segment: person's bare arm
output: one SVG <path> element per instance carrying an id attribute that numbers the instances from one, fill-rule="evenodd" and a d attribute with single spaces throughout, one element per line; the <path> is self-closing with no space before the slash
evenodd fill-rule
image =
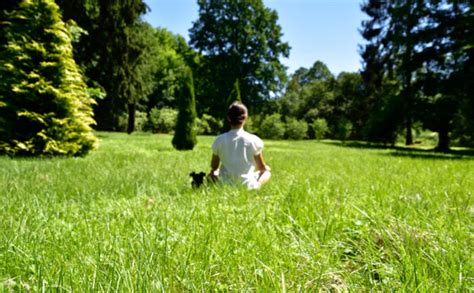
<path id="1" fill-rule="evenodd" d="M 214 154 L 212 155 L 211 164 L 211 170 L 208 175 L 208 176 L 213 177 L 217 177 L 217 170 L 219 169 L 220 161 L 220 157 Z"/>
<path id="2" fill-rule="evenodd" d="M 257 181 L 263 184 L 269 180 L 271 175 L 270 170 L 271 170 L 269 166 L 267 166 L 264 160 L 262 152 L 254 157 L 257 169 L 259 171 L 259 175 Z"/>

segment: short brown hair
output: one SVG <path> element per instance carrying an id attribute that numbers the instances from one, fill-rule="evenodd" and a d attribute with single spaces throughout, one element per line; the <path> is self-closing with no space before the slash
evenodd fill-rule
<path id="1" fill-rule="evenodd" d="M 235 101 L 229 106 L 227 114 L 228 116 L 229 121 L 231 125 L 239 125 L 243 123 L 247 117 L 248 115 L 248 111 L 246 106 L 240 102 L 239 101 Z"/>

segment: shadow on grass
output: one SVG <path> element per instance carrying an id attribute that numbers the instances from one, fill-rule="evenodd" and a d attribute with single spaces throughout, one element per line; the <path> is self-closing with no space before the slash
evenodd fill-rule
<path id="1" fill-rule="evenodd" d="M 395 146 L 387 145 L 376 143 L 362 142 L 358 141 L 323 141 L 322 143 L 341 147 L 363 149 L 375 149 L 392 150 L 394 151 L 386 154 L 386 155 L 398 157 L 407 157 L 425 159 L 435 159 L 456 160 L 460 159 L 465 160 L 474 160 L 474 149 L 470 148 L 456 149 L 452 149 L 448 151 L 438 151 L 435 149 L 425 149 L 414 146 L 412 147 L 406 146 Z"/>

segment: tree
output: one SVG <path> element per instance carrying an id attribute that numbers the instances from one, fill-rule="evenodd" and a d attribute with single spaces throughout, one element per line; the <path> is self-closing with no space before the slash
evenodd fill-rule
<path id="1" fill-rule="evenodd" d="M 460 101 L 460 110 L 456 119 L 457 124 L 455 131 L 459 133 L 458 137 L 462 143 L 474 145 L 474 83 L 471 81 L 474 80 L 474 3 L 471 1 L 468 7 L 464 6 L 462 16 L 456 18 L 456 33 L 452 36 L 457 45 L 456 55 L 465 60 L 461 64 L 458 76 L 461 83 L 462 91 L 458 91 L 458 93 L 463 93 Z M 467 5 L 468 4 L 462 1 L 463 5 Z"/>
<path id="2" fill-rule="evenodd" d="M 279 91 L 282 87 L 285 80 L 285 69 L 280 61 L 280 57 L 288 57 L 289 51 L 289 45 L 281 41 L 281 27 L 277 24 L 278 16 L 276 12 L 265 7 L 261 0 L 224 1 L 218 0 L 199 0 L 199 19 L 193 23 L 190 33 L 190 42 L 193 47 L 203 54 L 202 65 L 198 70 L 200 78 L 198 88 L 207 89 L 198 96 L 199 103 L 212 115 L 219 117 L 234 82 L 238 78 L 243 102 L 251 109 L 260 109 L 265 101 L 270 98 L 270 93 Z"/>
<path id="3" fill-rule="evenodd" d="M 242 102 L 241 99 L 240 88 L 239 84 L 239 80 L 238 79 L 234 81 L 233 87 L 230 93 L 226 104 L 229 105 L 234 102 L 237 101 Z"/>
<path id="4" fill-rule="evenodd" d="M 76 58 L 83 67 L 91 85 L 99 85 L 104 88 L 107 94 L 105 98 L 99 101 L 95 111 L 99 129 L 106 130 L 113 130 L 117 129 L 120 115 L 128 112 L 129 120 L 128 132 L 133 131 L 135 109 L 137 102 L 147 94 L 146 89 L 148 88 L 145 71 L 142 65 L 147 60 L 145 56 L 148 46 L 147 42 L 149 38 L 145 36 L 146 30 L 140 20 L 140 16 L 146 12 L 147 7 L 142 0 L 105 0 L 101 1 L 95 0 L 56 0 L 62 9 L 65 20 L 73 19 L 78 25 L 87 31 L 75 48 Z"/>
<path id="5" fill-rule="evenodd" d="M 470 137 L 459 133 L 473 131 L 473 127 L 469 126 L 469 117 L 473 111 L 472 94 L 473 65 L 472 60 L 474 39 L 473 32 L 473 5 L 467 1 L 442 0 L 438 1 L 421 0 L 387 1 L 367 1 L 361 8 L 372 18 L 363 23 L 362 35 L 369 42 L 361 52 L 365 62 L 363 76 L 370 91 L 376 86 L 379 86 L 375 93 L 381 93 L 381 84 L 390 85 L 391 91 L 389 99 L 377 94 L 380 102 L 379 109 L 390 115 L 389 119 L 373 119 L 378 122 L 389 121 L 406 124 L 406 144 L 412 144 L 411 127 L 414 121 L 421 121 L 425 127 L 438 132 L 440 141 L 436 149 L 448 151 L 450 142 L 450 133 L 455 130 L 463 137 Z M 385 111 L 388 109 L 399 109 L 396 111 Z M 387 127 L 395 131 L 398 127 Z M 380 118 L 380 113 L 374 114 Z"/>
<path id="6" fill-rule="evenodd" d="M 367 90 L 360 73 L 341 72 L 337 77 L 334 89 L 333 114 L 337 119 L 348 120 L 353 125 L 352 132 L 352 139 L 363 139 L 362 129 L 366 126 L 371 113 L 374 107 L 373 95 L 372 97 Z"/>
<path id="7" fill-rule="evenodd" d="M 234 83 L 231 91 L 223 109 L 220 116 L 222 117 L 222 121 L 224 121 L 221 131 L 225 132 L 229 130 L 231 126 L 227 118 L 227 107 L 236 101 L 242 102 L 240 93 L 239 80 L 237 79 Z"/>
<path id="8" fill-rule="evenodd" d="M 401 108 L 401 115 L 405 124 L 406 134 L 405 144 L 409 145 L 413 144 L 412 129 L 414 112 L 418 91 L 415 85 L 416 73 L 422 66 L 421 61 L 418 57 L 419 49 L 423 47 L 419 42 L 420 30 L 427 12 L 423 0 L 408 0 L 392 2 L 376 1 L 371 0 L 362 5 L 362 9 L 373 19 L 363 22 L 362 36 L 369 42 L 362 54 L 368 66 L 364 69 L 366 78 L 374 78 L 380 87 L 383 77 L 383 69 L 390 79 L 396 79 L 400 87 L 398 98 Z M 369 72 L 375 68 L 376 72 Z"/>
<path id="9" fill-rule="evenodd" d="M 8 18 L 8 11 L 12 11 L 14 9 L 18 8 L 19 2 L 20 1 L 14 0 L 4 0 L 0 2 L 0 12 L 4 12 L 0 14 L 0 44 L 6 44 L 8 40 L 6 38 L 6 32 L 4 31 L 5 27 L 5 24 Z"/>
<path id="10" fill-rule="evenodd" d="M 299 140 L 303 139 L 307 137 L 308 128 L 308 124 L 303 120 L 297 120 L 294 118 L 288 118 L 286 122 L 285 137 L 292 140 Z"/>
<path id="11" fill-rule="evenodd" d="M 259 129 L 259 135 L 263 137 L 263 138 L 276 139 L 281 139 L 284 137 L 285 131 L 285 125 L 281 120 L 281 115 L 277 113 L 275 113 L 265 117 L 261 123 Z"/>
<path id="12" fill-rule="evenodd" d="M 23 0 L 13 9 L 4 9 L 0 11 L 0 19 L 5 20 L 2 28 L 3 38 L 7 41 L 1 45 L 0 58 L 0 151 L 15 155 L 84 155 L 96 146 L 96 141 L 91 126 L 95 123 L 92 117 L 92 106 L 94 102 L 89 96 L 81 74 L 73 58 L 71 42 L 71 36 L 62 20 L 57 6 L 52 0 L 30 1 Z"/>
<path id="13" fill-rule="evenodd" d="M 155 28 L 153 34 L 150 38 L 151 48 L 152 53 L 147 61 L 150 65 L 153 64 L 154 68 L 152 75 L 151 75 L 155 82 L 153 90 L 147 97 L 143 103 L 148 113 L 155 107 L 161 108 L 166 107 L 173 108 L 177 108 L 178 103 L 176 95 L 183 77 L 186 73 L 188 67 L 192 66 L 195 60 L 197 54 L 187 45 L 185 39 L 179 35 L 175 35 L 163 28 Z"/>
<path id="14" fill-rule="evenodd" d="M 325 64 L 320 61 L 316 61 L 311 68 L 307 69 L 302 67 L 295 71 L 287 85 L 285 93 L 278 101 L 281 107 L 283 117 L 294 117 L 298 119 L 306 119 L 309 123 L 318 116 L 326 116 L 330 114 L 332 105 L 329 104 L 333 97 L 334 77 Z"/>
<path id="15" fill-rule="evenodd" d="M 179 97 L 179 110 L 175 132 L 172 142 L 173 146 L 178 150 L 192 150 L 196 143 L 196 131 L 195 124 L 196 114 L 194 90 L 194 86 L 192 73 L 189 68 L 183 79 L 183 82 Z"/>
<path id="16" fill-rule="evenodd" d="M 362 22 L 362 28 L 360 31 L 362 37 L 369 42 L 359 48 L 363 63 L 363 68 L 361 72 L 361 76 L 370 97 L 374 104 L 373 109 L 363 130 L 365 139 L 372 141 L 378 141 L 394 143 L 400 119 L 398 119 L 402 114 L 399 105 L 399 99 L 395 97 L 392 89 L 394 82 L 390 79 L 386 73 L 386 65 L 389 54 L 390 44 L 386 39 L 387 32 L 390 28 L 390 16 L 387 1 L 369 0 L 361 5 L 361 10 L 369 16 L 369 19 Z"/>
<path id="17" fill-rule="evenodd" d="M 473 133 L 474 128 L 469 129 L 465 123 L 474 108 L 469 106 L 469 100 L 474 99 L 469 94 L 469 86 L 473 77 L 472 72 L 472 47 L 474 43 L 473 28 L 473 15 L 472 4 L 465 2 L 443 1 L 435 1 L 426 4 L 430 11 L 428 25 L 424 26 L 423 31 L 426 38 L 423 43 L 429 43 L 430 47 L 425 45 L 419 54 L 424 65 L 424 70 L 420 72 L 418 80 L 424 95 L 418 106 L 418 112 L 422 113 L 421 120 L 426 128 L 436 131 L 439 135 L 437 150 L 444 151 L 449 150 L 450 140 L 450 134 L 456 127 L 455 123 L 460 124 L 457 129 L 463 129 L 466 134 Z"/>

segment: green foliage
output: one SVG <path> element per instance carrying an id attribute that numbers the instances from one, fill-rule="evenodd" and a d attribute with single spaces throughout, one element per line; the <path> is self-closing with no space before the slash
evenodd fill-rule
<path id="1" fill-rule="evenodd" d="M 393 91 L 388 90 L 383 93 L 384 99 L 380 99 L 375 107 L 375 111 L 370 117 L 363 131 L 366 140 L 370 141 L 394 144 L 399 131 L 400 125 L 403 120 L 402 111 L 402 106 L 398 97 Z M 385 84 L 383 88 L 389 89 L 391 85 Z"/>
<path id="2" fill-rule="evenodd" d="M 281 90 L 286 78 L 285 69 L 279 58 L 289 56 L 289 45 L 281 40 L 282 35 L 281 28 L 277 23 L 278 17 L 277 12 L 265 7 L 262 0 L 223 1 L 199 0 L 199 18 L 194 23 L 190 31 L 190 44 L 204 55 L 197 72 L 199 77 L 197 87 L 202 89 L 197 98 L 199 102 L 211 115 L 218 117 L 222 115 L 222 109 L 226 109 L 227 99 L 234 83 L 238 79 L 243 103 L 249 106 L 250 110 L 261 105 L 263 101 L 270 98 L 269 93 Z"/>
<path id="3" fill-rule="evenodd" d="M 222 132 L 226 132 L 226 131 L 230 130 L 231 127 L 227 116 L 227 107 L 236 101 L 242 102 L 240 94 L 239 82 L 238 78 L 234 83 L 231 91 L 227 100 L 226 105 L 222 112 L 222 116 L 224 123 L 222 130 Z"/>
<path id="4" fill-rule="evenodd" d="M 203 115 L 200 119 L 197 119 L 197 133 L 200 134 L 210 135 L 213 134 L 213 135 L 217 134 L 222 130 L 223 126 L 223 120 L 220 120 L 211 116 L 212 115 L 204 114 Z"/>
<path id="5" fill-rule="evenodd" d="M 340 137 L 339 128 L 340 130 L 339 120 L 349 121 L 353 125 L 351 137 L 355 139 L 363 139 L 363 134 L 362 130 L 366 125 L 373 110 L 375 102 L 374 97 L 370 94 L 359 73 L 353 73 L 343 72 L 338 75 L 337 79 L 333 76 L 325 64 L 320 61 L 316 61 L 312 67 L 308 69 L 302 67 L 295 71 L 288 84 L 284 95 L 278 99 L 281 114 L 285 119 L 289 117 L 310 122 L 316 119 L 323 119 L 326 121 L 330 131 L 323 134 L 329 137 L 336 138 Z M 312 127 L 308 133 L 311 138 L 316 137 Z"/>
<path id="6" fill-rule="evenodd" d="M 284 137 L 285 131 L 285 126 L 284 122 L 282 122 L 280 114 L 275 113 L 270 115 L 269 115 L 264 118 L 261 123 L 260 126 L 258 133 L 262 138 L 277 139 L 281 139 Z"/>
<path id="7" fill-rule="evenodd" d="M 155 133 L 169 133 L 175 130 L 178 113 L 177 110 L 165 107 L 161 109 L 155 107 L 151 109 L 149 114 L 147 128 L 148 129 Z"/>
<path id="8" fill-rule="evenodd" d="M 334 77 L 330 72 L 326 65 L 320 61 L 316 61 L 310 69 L 303 68 L 299 68 L 292 76 L 285 93 L 278 101 L 281 108 L 280 112 L 286 119 L 290 118 L 294 118 L 298 120 L 312 121 L 319 118 L 325 119 L 331 126 L 335 125 L 341 116 L 345 115 L 347 111 L 347 104 L 337 102 L 338 85 Z M 309 132 L 310 136 L 314 137 L 312 128 Z"/>
<path id="9" fill-rule="evenodd" d="M 355 73 L 341 72 L 337 77 L 334 90 L 334 110 L 333 115 L 339 119 L 345 119 L 351 122 L 353 129 L 351 137 L 353 139 L 363 139 L 363 129 L 368 122 L 370 116 L 373 111 L 375 104 L 373 96 L 369 93 L 363 81 L 360 73 Z"/>
<path id="10" fill-rule="evenodd" d="M 186 74 L 183 79 L 183 83 L 179 99 L 179 111 L 174 136 L 172 142 L 173 146 L 178 150 L 192 150 L 197 142 L 196 139 L 196 128 L 195 126 L 196 112 L 193 77 L 190 69 L 188 69 Z"/>
<path id="11" fill-rule="evenodd" d="M 83 69 L 91 86 L 103 88 L 107 94 L 105 98 L 100 100 L 94 110 L 98 129 L 109 130 L 118 130 L 119 118 L 128 111 L 128 123 L 127 132 L 133 132 L 135 123 L 134 121 L 136 104 L 149 94 L 153 89 L 155 82 L 152 74 L 154 67 L 153 56 L 152 29 L 150 25 L 140 21 L 140 16 L 147 12 L 147 5 L 141 0 L 117 1 L 75 0 L 56 0 L 61 8 L 65 20 L 74 20 L 78 26 L 87 31 L 74 46 L 74 56 Z"/>
<path id="12" fill-rule="evenodd" d="M 332 82 L 334 79 L 334 77 L 330 71 L 326 64 L 318 60 L 314 63 L 312 67 L 308 69 L 303 67 L 301 67 L 294 72 L 291 77 L 288 83 L 287 88 L 287 92 L 293 93 L 301 91 L 303 87 L 313 82 L 319 81 L 322 82 Z"/>
<path id="13" fill-rule="evenodd" d="M 369 43 L 362 48 L 361 53 L 365 64 L 362 74 L 368 86 L 376 99 L 380 100 L 387 99 L 381 95 L 384 80 L 389 79 L 396 83 L 399 88 L 397 95 L 401 119 L 397 122 L 406 129 L 406 145 L 413 144 L 412 127 L 416 121 L 421 121 L 432 130 L 439 133 L 439 149 L 448 151 L 450 140 L 449 134 L 456 127 L 453 122 L 467 121 L 462 119 L 455 120 L 455 115 L 471 115 L 463 112 L 461 105 L 472 98 L 469 90 L 474 71 L 473 66 L 474 21 L 473 6 L 467 1 L 456 2 L 447 0 L 437 1 L 393 1 L 383 2 L 371 0 L 362 4 L 362 9 L 371 18 L 363 23 L 362 35 Z M 473 113 L 472 108 L 467 111 Z"/>
<path id="14" fill-rule="evenodd" d="M 245 130 L 251 133 L 260 133 L 260 129 L 261 123 L 264 117 L 263 115 L 252 115 L 248 117 L 246 122 L 244 126 Z"/>
<path id="15" fill-rule="evenodd" d="M 345 140 L 349 138 L 351 134 L 353 127 L 352 123 L 348 120 L 344 119 L 342 119 L 338 121 L 335 127 L 334 133 L 336 138 L 341 140 Z"/>
<path id="16" fill-rule="evenodd" d="M 96 141 L 91 126 L 95 123 L 92 117 L 92 106 L 94 102 L 88 94 L 86 85 L 72 55 L 71 36 L 62 20 L 57 6 L 52 0 L 36 1 L 23 1 L 13 10 L 0 10 L 0 19 L 4 19 L 2 31 L 6 40 L 0 52 L 0 152 L 16 155 L 84 155 L 96 146 Z"/>
<path id="17" fill-rule="evenodd" d="M 288 118 L 286 122 L 285 137 L 289 139 L 295 140 L 299 140 L 303 139 L 307 137 L 308 128 L 308 124 L 304 121 L 302 120 L 298 120 L 294 118 Z"/>
<path id="18" fill-rule="evenodd" d="M 229 95 L 229 99 L 228 97 L 227 104 L 229 105 L 236 101 L 242 102 L 240 91 L 239 81 L 237 78 L 233 85 L 232 90 Z"/>
<path id="19" fill-rule="evenodd" d="M 137 131 L 144 131 L 148 130 L 149 126 L 149 121 L 147 113 L 142 111 L 136 111 L 134 121 L 134 130 Z M 129 126 L 129 119 L 128 115 L 124 113 L 119 118 L 119 122 L 117 130 L 119 131 L 126 132 Z"/>
<path id="20" fill-rule="evenodd" d="M 196 56 L 193 50 L 190 49 L 182 36 L 176 35 L 163 28 L 155 28 L 150 40 L 153 45 L 151 49 L 153 54 L 147 60 L 154 68 L 152 75 L 155 82 L 153 92 L 148 95 L 144 104 L 149 109 L 156 107 L 163 108 L 161 107 L 177 108 L 178 103 L 176 96 L 181 81 L 186 71 L 188 65 L 192 65 Z"/>
<path id="21" fill-rule="evenodd" d="M 211 132 L 209 124 L 208 125 L 207 121 L 203 120 L 200 118 L 196 118 L 196 125 L 195 123 L 196 130 L 195 130 L 197 135 L 201 135 L 206 134 Z"/>
<path id="22" fill-rule="evenodd" d="M 327 123 L 325 119 L 323 118 L 316 118 L 311 124 L 311 128 L 313 132 L 316 139 L 319 140 L 324 139 L 329 131 L 329 128 Z"/>

